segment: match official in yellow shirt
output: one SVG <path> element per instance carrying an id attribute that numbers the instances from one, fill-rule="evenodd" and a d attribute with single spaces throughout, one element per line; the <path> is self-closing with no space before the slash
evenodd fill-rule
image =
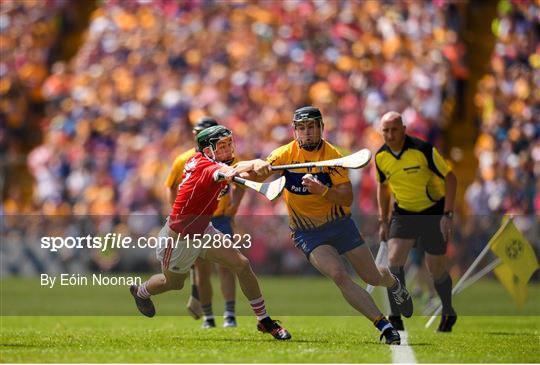
<path id="1" fill-rule="evenodd" d="M 398 112 L 389 112 L 384 115 L 381 121 L 381 130 L 385 143 L 375 155 L 378 185 L 378 203 L 381 240 L 388 240 L 390 271 L 405 283 L 404 267 L 410 249 L 415 245 L 426 253 L 426 263 L 433 279 L 435 288 L 442 302 L 443 307 L 442 316 L 438 331 L 443 332 L 450 332 L 457 318 L 451 299 L 452 282 L 446 268 L 446 255 L 447 244 L 452 232 L 452 222 L 457 183 L 457 179 L 445 161 L 434 147 L 425 141 L 406 135 L 401 116 Z M 403 330 L 404 326 L 400 316 L 400 310 L 389 294 L 391 309 L 390 320 L 396 328 Z M 390 206 L 391 194 L 394 199 L 393 211 L 390 216 Z"/>

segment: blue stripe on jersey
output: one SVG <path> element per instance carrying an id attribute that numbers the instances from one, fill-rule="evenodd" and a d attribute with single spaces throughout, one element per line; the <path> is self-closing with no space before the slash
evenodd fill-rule
<path id="1" fill-rule="evenodd" d="M 302 177 L 307 173 L 303 172 L 299 173 L 285 170 L 283 174 L 286 178 L 285 188 L 290 192 L 297 195 L 310 195 L 306 187 L 302 185 Z M 332 184 L 330 174 L 326 173 L 312 173 L 321 183 L 329 187 L 332 187 Z"/>

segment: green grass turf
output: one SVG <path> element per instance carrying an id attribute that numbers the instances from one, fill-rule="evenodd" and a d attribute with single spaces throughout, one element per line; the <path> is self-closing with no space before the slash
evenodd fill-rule
<path id="1" fill-rule="evenodd" d="M 409 339 L 418 362 L 427 363 L 540 363 L 539 347 L 540 343 L 540 320 L 538 316 L 462 316 L 458 320 L 452 333 L 437 333 L 424 328 L 426 319 L 421 317 L 405 321 L 409 335 Z"/>
<path id="2" fill-rule="evenodd" d="M 391 355 L 389 347 L 378 342 L 378 333 L 366 320 L 356 317 L 285 317 L 281 318 L 293 334 L 293 341 L 279 342 L 266 335 L 256 332 L 253 317 L 239 317 L 239 328 L 203 330 L 199 328 L 200 323 L 186 317 L 159 317 L 152 319 L 137 317 L 2 317 L 1 362 L 86 362 L 90 363 L 141 362 L 164 362 L 171 363 L 194 362 L 279 362 L 324 363 L 391 362 Z M 426 318 L 418 317 L 406 321 L 409 333 L 409 341 L 419 362 L 484 363 L 539 362 L 538 346 L 540 339 L 538 319 L 527 317 L 462 317 L 454 333 L 442 334 L 422 328 Z"/>
<path id="3" fill-rule="evenodd" d="M 51 289 L 40 286 L 39 278 L 12 278 L 0 281 L 0 311 L 2 315 L 33 316 L 57 315 L 61 316 L 84 315 L 129 316 L 138 314 L 127 287 L 117 286 L 56 286 Z M 353 316 L 358 313 L 346 303 L 339 291 L 331 281 L 322 277 L 264 277 L 259 281 L 268 307 L 271 313 L 281 316 L 300 316 L 304 315 L 325 316 Z M 522 315 L 533 315 L 540 316 L 540 285 L 529 284 L 529 297 L 523 309 L 517 309 L 512 299 L 499 282 L 494 280 L 482 280 L 455 297 L 454 305 L 460 314 L 481 316 L 492 315 L 503 316 Z M 153 298 L 159 315 L 168 315 L 173 316 L 186 315 L 185 304 L 189 295 L 189 288 L 181 291 L 167 293 Z M 237 314 L 248 316 L 252 314 L 249 304 L 243 297 L 237 284 Z M 214 298 L 214 307 L 216 311 L 224 308 L 217 279 L 213 278 Z M 422 307 L 420 301 L 416 301 L 416 313 L 421 314 Z M 377 291 L 374 296 L 378 297 L 381 292 Z M 144 275 L 143 280 L 149 277 Z"/>
<path id="4" fill-rule="evenodd" d="M 240 317 L 238 329 L 200 330 L 200 322 L 185 316 L 184 306 L 187 292 L 167 293 L 154 298 L 159 315 L 151 320 L 138 315 L 126 288 L 102 287 L 75 287 L 38 290 L 39 282 L 35 279 L 8 279 L 0 281 L 1 302 L 2 306 L 0 354 L 1 362 L 218 362 L 350 362 L 391 362 L 391 352 L 388 346 L 378 343 L 378 333 L 371 323 L 359 316 L 335 316 L 343 310 L 343 314 L 353 314 L 335 288 L 325 278 L 262 278 L 261 283 L 271 312 L 294 334 L 291 342 L 279 342 L 255 330 L 255 320 L 252 316 Z M 441 334 L 434 332 L 437 321 L 431 329 L 424 329 L 426 317 L 416 316 L 405 321 L 409 334 L 409 340 L 419 362 L 454 362 L 458 363 L 481 362 L 540 362 L 538 351 L 540 341 L 539 286 L 531 286 L 527 305 L 521 310 L 517 310 L 508 295 L 496 281 L 481 281 L 455 298 L 459 313 L 493 312 L 491 316 L 464 315 L 460 317 L 453 333 Z M 248 307 L 242 298 L 238 298 L 240 312 L 249 313 Z M 221 313 L 221 301 L 216 294 L 215 313 Z M 50 316 L 54 314 L 81 313 L 88 316 Z M 95 315 L 119 313 L 124 316 Z"/>

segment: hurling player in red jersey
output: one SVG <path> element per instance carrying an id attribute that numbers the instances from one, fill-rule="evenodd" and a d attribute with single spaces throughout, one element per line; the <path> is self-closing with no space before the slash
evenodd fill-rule
<path id="1" fill-rule="evenodd" d="M 191 267 L 198 257 L 220 264 L 230 269 L 238 278 L 242 291 L 250 303 L 258 321 L 257 327 L 261 332 L 269 333 L 278 340 L 286 340 L 291 338 L 290 334 L 267 314 L 264 300 L 256 277 L 252 270 L 248 259 L 238 250 L 222 244 L 223 234 L 214 228 L 210 222 L 218 203 L 218 199 L 232 177 L 242 172 L 268 173 L 268 166 L 264 166 L 256 160 L 238 163 L 234 168 L 225 163 L 234 160 L 234 147 L 231 130 L 219 125 L 204 130 L 197 135 L 198 152 L 185 164 L 183 178 L 178 188 L 178 192 L 170 215 L 160 233 L 160 237 L 170 238 L 166 244 L 157 247 L 157 256 L 162 266 L 162 273 L 154 275 L 140 286 L 132 285 L 130 289 L 138 309 L 144 315 L 152 318 L 155 314 L 155 308 L 150 297 L 171 290 L 181 290 Z M 209 249 L 195 242 L 196 238 L 206 241 L 211 236 L 212 245 Z M 225 179 L 219 178 L 218 173 L 225 174 Z"/>

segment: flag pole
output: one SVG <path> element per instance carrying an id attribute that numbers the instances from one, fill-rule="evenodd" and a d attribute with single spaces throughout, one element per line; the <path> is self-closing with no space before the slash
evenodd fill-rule
<path id="1" fill-rule="evenodd" d="M 457 295 L 470 286 L 485 276 L 498 266 L 502 261 L 498 256 L 497 258 L 477 273 L 464 283 L 460 289 L 454 293 Z M 434 314 L 435 316 L 439 314 L 441 309 L 442 309 L 441 304 L 439 299 L 436 304 L 432 304 L 427 308 L 425 310 L 424 315 Z"/>
<path id="2" fill-rule="evenodd" d="M 499 265 L 503 262 L 502 261 L 501 259 L 497 257 L 497 258 L 488 265 L 481 270 L 470 278 L 462 287 L 459 291 L 455 293 L 458 294 L 482 278 L 489 273 Z"/>

